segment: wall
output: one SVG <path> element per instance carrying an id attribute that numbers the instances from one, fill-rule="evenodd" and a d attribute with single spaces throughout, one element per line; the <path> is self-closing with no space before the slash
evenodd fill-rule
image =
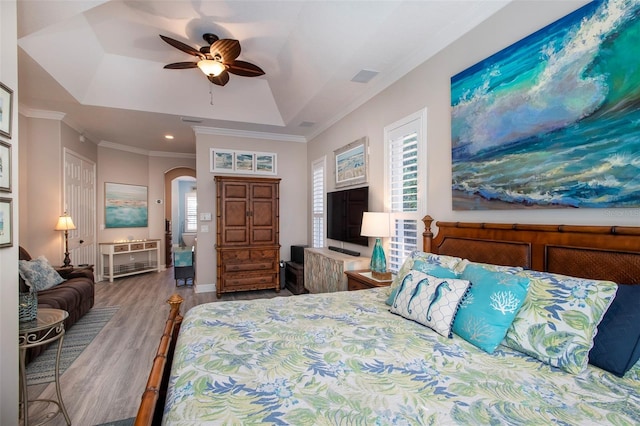
<path id="1" fill-rule="evenodd" d="M 177 167 L 195 167 L 195 161 L 192 155 L 183 155 L 159 156 L 99 146 L 97 202 L 98 220 L 98 241 L 102 242 L 126 239 L 161 239 L 161 262 L 164 262 L 164 248 L 165 220 L 164 200 L 165 196 L 164 179 L 165 172 Z M 145 228 L 104 228 L 104 182 L 122 183 L 148 186 L 148 210 L 149 226 Z"/>
<path id="2" fill-rule="evenodd" d="M 0 249 L 0 348 L 0 416 L 0 424 L 5 425 L 18 424 L 18 349 L 17 344 L 18 322 L 18 243 L 20 235 L 19 228 L 19 164 L 19 132 L 17 108 L 19 96 L 18 89 L 17 64 L 17 28 L 16 21 L 17 13 L 15 0 L 2 0 L 0 6 L 0 81 L 13 90 L 12 139 L 7 141 L 12 145 L 11 177 L 12 187 L 12 193 L 0 193 L 1 198 L 13 198 L 13 239 L 14 243 L 12 247 Z"/>
<path id="3" fill-rule="evenodd" d="M 230 149 L 250 151 L 272 152 L 277 154 L 277 177 L 281 178 L 280 187 L 280 231 L 281 259 L 290 260 L 290 245 L 307 243 L 307 171 L 307 145 L 302 143 L 268 140 L 245 137 L 223 136 L 207 134 L 205 129 L 196 130 L 196 140 L 198 213 L 205 212 L 212 212 L 212 221 L 208 223 L 210 232 L 206 233 L 200 232 L 203 223 L 199 221 L 199 227 L 196 260 L 197 266 L 196 291 L 213 291 L 213 285 L 216 281 L 216 258 L 215 245 L 216 237 L 215 216 L 216 212 L 214 174 L 210 173 L 209 156 L 210 148 Z"/>
<path id="4" fill-rule="evenodd" d="M 492 17 L 433 57 L 311 141 L 308 145 L 308 166 L 323 155 L 327 155 L 327 190 L 332 191 L 334 182 L 333 150 L 364 136 L 369 136 L 370 152 L 370 209 L 382 208 L 383 186 L 382 175 L 383 159 L 383 131 L 384 127 L 423 108 L 427 108 L 427 153 L 428 161 L 427 190 L 428 194 L 426 212 L 437 220 L 538 223 L 561 223 L 607 225 L 614 224 L 636 226 L 640 224 L 640 209 L 554 209 L 483 211 L 452 211 L 451 189 L 450 78 L 457 73 L 578 8 L 586 1 L 543 2 L 519 1 L 511 3 Z"/>
<path id="5" fill-rule="evenodd" d="M 84 142 L 80 142 L 79 133 L 61 121 L 63 114 L 32 110 L 21 108 L 19 125 L 23 132 L 22 143 L 20 147 L 20 179 L 22 196 L 20 202 L 21 216 L 19 244 L 29 251 L 32 256 L 44 255 L 52 264 L 63 264 L 64 240 L 61 232 L 53 230 L 57 219 L 66 209 L 63 200 L 63 152 L 66 148 L 97 164 L 97 146 L 86 138 Z"/>

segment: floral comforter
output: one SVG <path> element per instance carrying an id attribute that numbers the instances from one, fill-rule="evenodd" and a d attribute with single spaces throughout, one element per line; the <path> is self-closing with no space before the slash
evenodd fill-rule
<path id="1" fill-rule="evenodd" d="M 572 375 L 503 346 L 491 356 L 456 336 L 448 339 L 421 325 L 390 313 L 385 301 L 389 289 L 316 294 L 247 301 L 219 302 L 196 306 L 186 314 L 177 343 L 163 423 L 169 425 L 233 424 L 238 425 L 265 424 L 316 425 L 351 424 L 373 425 L 470 424 L 601 424 L 630 425 L 640 423 L 640 368 L 637 364 L 623 379 L 591 366 L 580 375 Z"/>

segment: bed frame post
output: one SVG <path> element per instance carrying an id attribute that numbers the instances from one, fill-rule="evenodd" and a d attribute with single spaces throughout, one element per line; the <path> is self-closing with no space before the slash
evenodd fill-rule
<path id="1" fill-rule="evenodd" d="M 432 247 L 433 233 L 431 230 L 431 225 L 434 220 L 430 215 L 426 215 L 422 220 L 425 226 L 425 230 L 422 235 L 423 235 L 423 251 L 431 253 L 432 251 Z"/>
<path id="2" fill-rule="evenodd" d="M 180 307 L 184 299 L 177 294 L 173 294 L 167 301 L 170 306 L 170 311 L 156 355 L 154 359 L 145 390 L 142 396 L 141 401 L 134 425 L 139 426 L 159 425 L 161 421 L 162 417 L 168 384 L 169 375 L 169 371 L 171 367 L 176 340 L 178 335 L 181 323 L 183 318 L 180 313 Z"/>

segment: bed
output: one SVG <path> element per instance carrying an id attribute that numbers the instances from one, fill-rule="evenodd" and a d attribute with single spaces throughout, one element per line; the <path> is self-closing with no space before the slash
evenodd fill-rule
<path id="1" fill-rule="evenodd" d="M 264 300 L 220 302 L 195 306 L 182 319 L 179 295 L 170 299 L 171 308 L 135 424 L 296 424 L 640 424 L 640 350 L 640 309 L 640 227 L 537 225 L 439 222 L 435 239 L 431 229 L 433 220 L 426 216 L 422 252 L 413 253 L 401 269 L 391 288 L 285 297 Z M 474 323 L 469 307 L 486 296 L 479 292 L 484 281 L 490 284 L 498 281 L 518 297 L 491 298 L 491 305 L 509 318 L 488 331 Z"/>

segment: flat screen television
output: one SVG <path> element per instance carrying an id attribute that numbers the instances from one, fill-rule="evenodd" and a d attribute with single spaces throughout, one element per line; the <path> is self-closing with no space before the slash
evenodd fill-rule
<path id="1" fill-rule="evenodd" d="M 329 239 L 341 241 L 363 246 L 368 246 L 369 239 L 360 235 L 362 222 L 363 213 L 368 211 L 368 187 L 361 187 L 359 188 L 349 189 L 332 192 L 327 193 L 327 236 Z"/>

